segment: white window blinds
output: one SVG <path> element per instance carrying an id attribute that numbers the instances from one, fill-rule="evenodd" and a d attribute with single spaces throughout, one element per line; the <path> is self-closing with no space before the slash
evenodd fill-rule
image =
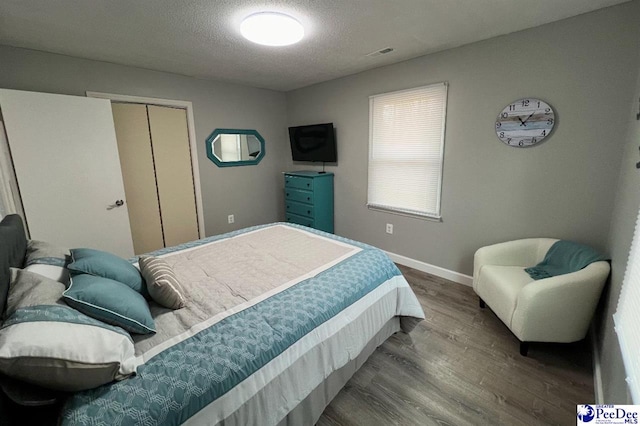
<path id="1" fill-rule="evenodd" d="M 370 121 L 368 183 L 368 207 L 427 217 L 440 218 L 440 203 L 447 90 L 447 83 L 440 83 L 418 88 L 370 96 Z"/>
<path id="2" fill-rule="evenodd" d="M 639 212 L 625 274 L 616 312 L 614 316 L 615 327 L 618 337 L 627 376 L 627 381 L 634 404 L 640 404 L 640 277 L 640 212 Z"/>

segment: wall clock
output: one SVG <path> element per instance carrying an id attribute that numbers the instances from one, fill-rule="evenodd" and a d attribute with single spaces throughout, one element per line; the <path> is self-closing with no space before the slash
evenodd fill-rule
<path id="1" fill-rule="evenodd" d="M 555 123 L 555 113 L 552 107 L 544 101 L 534 98 L 524 98 L 513 102 L 506 106 L 498 116 L 495 123 L 496 134 L 501 141 L 510 146 L 517 147 L 526 147 L 536 145 L 550 135 Z"/>

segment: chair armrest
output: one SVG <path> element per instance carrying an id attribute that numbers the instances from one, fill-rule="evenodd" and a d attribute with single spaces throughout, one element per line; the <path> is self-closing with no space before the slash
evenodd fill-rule
<path id="1" fill-rule="evenodd" d="M 558 239 L 542 238 L 530 238 L 506 242 L 483 247 L 477 250 L 474 256 L 474 279 L 477 278 L 482 265 L 514 266 L 527 267 L 533 266 L 540 262 L 550 247 Z"/>
<path id="2" fill-rule="evenodd" d="M 598 261 L 591 264 L 579 271 L 571 273 L 534 281 L 528 284 L 519 292 L 511 323 L 511 329 L 520 340 L 527 341 L 575 342 L 584 338 L 598 303 L 601 293 L 610 271 L 610 264 L 605 261 Z"/>

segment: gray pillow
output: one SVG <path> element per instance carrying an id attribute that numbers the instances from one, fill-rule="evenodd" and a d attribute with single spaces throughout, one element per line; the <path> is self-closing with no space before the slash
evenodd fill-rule
<path id="1" fill-rule="evenodd" d="M 70 261 L 70 253 L 69 249 L 62 248 L 47 242 L 36 240 L 28 240 L 25 258 L 25 267 L 35 263 L 39 263 L 59 266 L 64 267 Z"/>
<path id="2" fill-rule="evenodd" d="M 28 240 L 24 266 L 25 269 L 45 276 L 65 284 L 65 286 L 69 284 L 69 272 L 66 267 L 70 260 L 70 250 L 43 241 L 35 240 Z"/>
<path id="3" fill-rule="evenodd" d="M 10 377 L 47 388 L 66 391 L 79 391 L 93 388 L 134 374 L 138 365 L 131 336 L 121 328 L 112 326 L 87 316 L 65 305 L 61 300 L 64 285 L 41 275 L 14 268 L 11 272 L 12 279 L 9 295 L 8 309 L 11 313 L 0 329 L 0 371 Z"/>
<path id="4" fill-rule="evenodd" d="M 32 306 L 47 305 L 57 305 L 66 306 L 61 296 L 65 288 L 64 284 L 53 280 L 36 273 L 21 269 L 11 268 L 11 281 L 5 316 L 7 318 L 14 314 L 18 309 Z"/>
<path id="5" fill-rule="evenodd" d="M 152 299 L 157 303 L 165 307 L 172 309 L 178 309 L 185 306 L 184 290 L 170 265 L 164 260 L 160 258 L 149 256 L 140 256 L 139 261 L 140 269 L 147 285 L 147 289 Z"/>

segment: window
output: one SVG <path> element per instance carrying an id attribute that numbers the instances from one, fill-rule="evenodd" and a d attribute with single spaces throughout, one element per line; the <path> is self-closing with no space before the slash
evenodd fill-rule
<path id="1" fill-rule="evenodd" d="M 440 207 L 447 87 L 446 82 L 418 88 L 370 96 L 370 118 L 368 196 L 368 207 L 422 217 L 440 218 Z"/>
<path id="2" fill-rule="evenodd" d="M 618 337 L 627 376 L 627 381 L 634 404 L 640 404 L 640 356 L 640 318 L 638 314 L 640 310 L 640 211 L 639 213 L 626 270 L 616 312 L 614 316 L 615 327 Z"/>

